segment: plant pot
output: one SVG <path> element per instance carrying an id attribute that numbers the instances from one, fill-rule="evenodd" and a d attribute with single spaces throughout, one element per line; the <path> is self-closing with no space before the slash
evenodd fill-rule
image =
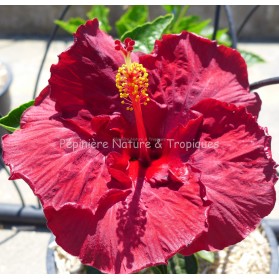
<path id="1" fill-rule="evenodd" d="M 270 269 L 271 269 L 270 273 L 273 274 L 278 274 L 279 272 L 279 259 L 278 248 L 278 244 L 275 233 L 274 232 L 271 227 L 268 223 L 267 221 L 263 220 L 261 224 L 265 232 L 269 242 L 271 251 L 271 265 Z M 277 226 L 279 225 L 279 221 L 277 221 Z"/>
<path id="2" fill-rule="evenodd" d="M 0 61 L 0 114 L 3 115 L 7 114 L 8 113 L 10 109 L 11 101 L 10 97 L 9 90 L 12 80 L 12 73 L 8 65 Z M 7 131 L 0 127 L 0 139 L 3 134 L 7 133 Z"/>
<path id="3" fill-rule="evenodd" d="M 47 274 L 54 274 L 58 273 L 57 267 L 55 261 L 54 254 L 54 250 L 49 247 L 49 246 L 55 239 L 54 235 L 52 233 L 48 243 L 46 258 L 46 266 Z"/>
<path id="4" fill-rule="evenodd" d="M 270 268 L 270 274 L 278 274 L 279 270 L 278 269 L 279 265 L 278 244 L 276 237 L 273 231 L 269 225 L 267 221 L 263 220 L 261 224 L 261 228 L 262 228 L 268 241 L 270 248 L 271 253 Z M 53 249 L 48 247 L 47 250 L 47 254 L 46 265 L 47 273 L 50 274 L 58 273 L 58 271 L 55 260 L 54 251 Z M 53 235 L 51 235 L 49 242 L 49 245 L 51 242 L 52 244 L 55 239 Z"/>

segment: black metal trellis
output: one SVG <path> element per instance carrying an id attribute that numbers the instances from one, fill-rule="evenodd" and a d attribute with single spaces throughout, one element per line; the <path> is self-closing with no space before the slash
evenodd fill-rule
<path id="1" fill-rule="evenodd" d="M 216 7 L 214 19 L 214 29 L 213 31 L 212 40 L 215 40 L 216 38 L 217 32 L 219 28 L 219 23 L 221 10 L 221 6 L 219 5 L 216 6 Z"/>
<path id="2" fill-rule="evenodd" d="M 48 52 L 52 42 L 54 39 L 56 35 L 58 30 L 59 30 L 59 26 L 57 25 L 55 25 L 49 38 L 47 43 L 44 55 L 41 62 L 37 76 L 35 85 L 33 95 L 33 99 L 35 99 L 37 92 L 37 90 L 41 74 Z M 64 18 L 71 6 L 70 5 L 66 5 L 63 10 L 59 18 L 59 20 L 63 20 Z"/>
<path id="3" fill-rule="evenodd" d="M 38 208 L 28 208 L 25 203 L 23 196 L 16 182 L 12 181 L 21 202 L 21 207 L 12 208 L 8 206 L 4 208 L 6 209 L 1 211 L 1 204 L 0 207 L 0 221 L 9 221 L 13 222 L 22 220 L 23 221 L 43 224 L 45 223 L 44 217 L 39 200 L 38 201 Z M 227 5 L 223 6 L 217 5 L 216 8 L 214 18 L 214 27 L 213 32 L 212 39 L 216 39 L 217 31 L 218 31 L 222 7 L 224 8 L 228 23 L 229 33 L 232 43 L 232 48 L 237 48 L 237 39 L 249 20 L 256 11 L 261 6 L 255 6 L 252 8 L 244 19 L 237 31 L 236 30 L 232 12 L 231 7 Z M 55 25 L 47 42 L 45 50 L 37 75 L 36 82 L 34 87 L 33 98 L 35 98 L 37 93 L 38 86 L 40 78 L 50 46 L 54 39 L 60 26 Z M 265 80 L 256 82 L 250 85 L 250 90 L 254 90 L 261 87 L 268 85 L 275 84 L 279 84 L 279 77 L 276 77 Z M 69 5 L 64 6 L 59 19 L 63 20 L 69 10 L 71 6 Z M 4 168 L 6 173 L 9 174 L 9 172 L 0 156 L 0 164 Z M 0 152 L 2 155 L 2 151 L 0 148 Z M 5 213 L 5 219 L 3 217 Z"/>
<path id="4" fill-rule="evenodd" d="M 251 85 L 250 83 L 250 90 L 255 90 L 262 87 L 269 85 L 272 85 L 279 84 L 279 77 L 275 77 L 267 79 L 266 79 L 252 83 Z"/>
<path id="5" fill-rule="evenodd" d="M 230 46 L 234 49 L 237 49 L 237 36 L 236 34 L 234 21 L 232 11 L 230 6 L 226 5 L 224 6 L 227 18 L 229 30 L 229 34 L 231 38 L 232 42 L 232 46 Z"/>
<path id="6" fill-rule="evenodd" d="M 22 207 L 26 206 L 23 196 L 16 182 L 12 180 L 11 182 L 12 182 L 18 194 L 19 198 L 21 202 Z M 0 157 L 0 164 L 3 168 L 7 174 L 7 175 L 11 175 L 10 174 L 7 168 L 2 159 L 2 157 Z M 0 151 L 2 155 L 2 148 L 0 148 Z"/>
<path id="7" fill-rule="evenodd" d="M 243 21 L 240 25 L 240 26 L 237 31 L 237 34 L 236 32 L 238 39 L 242 30 L 245 26 L 246 24 L 252 16 L 260 6 L 261 5 L 257 5 L 253 7 L 246 16 Z"/>
<path id="8" fill-rule="evenodd" d="M 0 204 L 0 222 L 21 223 L 27 223 L 39 225 L 45 225 L 45 219 L 39 199 L 37 199 L 37 208 L 33 207 L 27 206 L 25 202 L 19 186 L 18 187 L 17 181 L 11 181 L 15 188 L 19 198 L 21 206 L 15 205 Z M 59 26 L 55 25 L 47 42 L 45 52 L 42 59 L 37 76 L 33 94 L 33 99 L 35 99 L 40 78 L 42 71 L 50 46 L 56 35 L 59 28 Z M 0 145 L 0 166 L 4 169 L 8 176 L 10 176 L 10 172 L 4 163 L 2 159 L 2 148 Z M 60 15 L 59 20 L 63 20 L 68 11 L 71 6 L 70 5 L 66 5 Z M 4 116 L 0 112 L 0 117 Z"/>

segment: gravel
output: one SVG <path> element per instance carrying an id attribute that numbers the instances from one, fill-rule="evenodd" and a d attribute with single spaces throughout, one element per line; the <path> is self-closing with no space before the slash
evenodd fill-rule
<path id="1" fill-rule="evenodd" d="M 237 244 L 226 248 L 223 250 L 214 253 L 215 255 L 215 260 L 213 264 L 209 264 L 205 262 L 200 263 L 200 267 L 201 273 L 222 274 L 266 274 L 270 273 L 271 252 L 268 240 L 261 226 L 254 231 L 245 239 Z"/>

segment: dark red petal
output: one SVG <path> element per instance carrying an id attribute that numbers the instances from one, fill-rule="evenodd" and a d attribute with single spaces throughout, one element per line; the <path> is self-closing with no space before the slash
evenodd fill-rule
<path id="1" fill-rule="evenodd" d="M 128 192 L 119 192 L 115 190 L 102 200 L 102 204 L 95 214 L 79 206 L 67 205 L 60 209 L 46 208 L 45 212 L 48 220 L 48 225 L 57 237 L 56 242 L 70 253 L 80 257 L 84 264 L 91 265 L 104 272 L 111 273 L 128 273 L 135 272 L 149 266 L 166 263 L 167 259 L 181 249 L 191 244 L 204 228 L 205 214 L 206 208 L 202 206 L 202 202 L 199 196 L 200 187 L 194 179 L 190 180 L 176 191 L 170 191 L 167 187 L 152 188 L 143 180 L 144 176 L 138 174 L 138 181 L 134 186 L 133 192 L 127 196 Z M 137 173 L 141 172 L 137 166 L 137 162 L 133 162 L 130 171 Z M 109 201 L 113 198 L 113 202 Z"/>
<path id="2" fill-rule="evenodd" d="M 99 115 L 92 118 L 91 124 L 93 132 L 93 136 L 94 141 L 99 143 L 101 148 L 103 144 L 102 152 L 106 155 L 112 150 L 121 152 L 121 148 L 117 146 L 114 142 L 122 138 L 128 138 L 132 137 L 132 138 L 136 135 L 136 131 L 125 121 L 121 114 L 115 114 L 113 115 Z M 124 150 L 128 152 L 130 150 Z"/>
<path id="3" fill-rule="evenodd" d="M 81 203 L 66 203 L 61 207 L 57 209 L 57 208 L 50 206 L 45 206 L 44 210 L 48 226 L 52 231 L 56 237 L 56 242 L 73 255 L 78 256 L 83 245 L 86 250 L 87 240 L 90 236 L 90 235 L 95 233 L 96 227 L 107 210 L 120 201 L 123 201 L 130 194 L 130 190 L 123 191 L 116 189 L 111 189 L 106 192 L 99 201 L 98 206 L 98 210 L 94 212 L 90 207 L 86 207 Z M 104 235 L 110 233 L 110 226 L 108 226 L 103 233 Z M 104 250 L 104 255 L 106 254 L 106 250 Z M 92 255 L 90 256 L 94 257 L 96 256 Z"/>
<path id="4" fill-rule="evenodd" d="M 189 246 L 204 229 L 206 209 L 203 205 L 200 195 L 200 186 L 197 180 L 191 177 L 176 189 L 172 191 L 167 187 L 152 187 L 145 180 L 145 169 L 141 169 L 136 161 L 128 163 L 125 157 L 113 152 L 105 162 L 105 156 L 95 148 L 77 145 L 74 149 L 66 144 L 61 144 L 61 140 L 72 143 L 80 142 L 81 138 L 77 133 L 65 127 L 54 107 L 54 102 L 47 96 L 47 88 L 36 101 L 36 105 L 25 112 L 22 118 L 22 128 L 14 133 L 3 138 L 4 160 L 11 168 L 11 179 L 23 178 L 42 202 L 48 225 L 55 235 L 58 243 L 67 251 L 80 257 L 83 263 L 92 265 L 105 272 L 114 273 L 126 273 L 138 271 L 145 267 L 163 263 L 174 254 L 181 249 Z M 133 184 L 132 188 L 126 189 L 120 188 L 112 182 L 116 177 L 123 182 L 118 174 L 109 175 L 110 169 L 119 170 L 125 173 L 126 169 Z M 177 177 L 176 173 L 171 171 L 170 175 L 173 180 Z M 104 123 L 104 119 L 99 120 Z"/>
<path id="5" fill-rule="evenodd" d="M 132 182 L 129 176 L 128 175 L 129 157 L 125 154 L 121 154 L 116 152 L 110 152 L 106 158 L 106 164 L 109 172 L 111 176 L 115 181 L 113 181 L 114 188 L 116 184 L 120 186 L 118 187 L 121 189 L 131 188 L 132 184 Z"/>
<path id="6" fill-rule="evenodd" d="M 212 98 L 231 103 L 247 107 L 248 111 L 257 116 L 261 105 L 259 97 L 255 94 L 248 92 L 249 88 L 246 65 L 244 60 L 236 50 L 223 46 L 217 46 L 215 42 L 209 40 L 187 32 L 183 32 L 179 35 L 164 35 L 161 41 L 156 41 L 153 53 L 149 55 L 140 56 L 140 61 L 147 69 L 149 73 L 149 94 L 157 101 L 168 105 L 170 113 L 182 113 L 203 99 L 208 98 Z"/>
<path id="7" fill-rule="evenodd" d="M 203 114 L 204 118 L 200 142 L 212 148 L 203 147 L 196 150 L 192 155 L 188 163 L 201 172 L 201 183 L 205 186 L 206 198 L 212 203 L 208 212 L 208 232 L 206 232 L 196 241 L 194 245 L 183 251 L 184 254 L 190 254 L 202 249 L 211 250 L 222 249 L 227 246 L 234 244 L 245 238 L 274 207 L 275 199 L 275 194 L 274 185 L 277 180 L 275 168 L 275 162 L 271 159 L 270 144 L 270 137 L 263 128 L 259 127 L 252 115 L 246 113 L 245 108 L 227 104 L 214 100 L 204 100 L 193 108 Z"/>
<path id="8" fill-rule="evenodd" d="M 41 104 L 29 108 L 23 115 L 21 123 L 22 128 L 10 135 L 3 136 L 3 158 L 6 164 L 10 166 L 11 170 L 11 179 L 23 178 L 30 186 L 35 194 L 39 196 L 44 207 L 51 206 L 58 209 L 66 203 L 79 203 L 86 207 L 90 206 L 92 210 L 96 210 L 97 202 L 100 198 L 108 189 L 106 183 L 110 181 L 110 176 L 105 165 L 104 156 L 101 152 L 82 141 L 79 135 L 67 128 L 59 121 L 53 117 L 58 114 L 54 107 L 54 103 L 47 95 L 43 98 L 41 95 L 37 102 Z M 44 96 L 47 89 L 43 93 Z"/>
<path id="9" fill-rule="evenodd" d="M 118 94 L 115 84 L 115 74 L 118 68 L 123 62 L 123 58 L 121 54 L 114 49 L 114 40 L 99 29 L 98 21 L 96 19 L 91 21 L 87 21 L 85 25 L 80 26 L 75 35 L 75 43 L 66 51 L 60 54 L 58 64 L 51 66 L 51 77 L 49 81 L 51 88 L 51 98 L 56 101 L 56 110 L 64 112 L 72 112 L 84 107 L 89 109 L 95 114 L 109 114 L 112 110 L 111 106 L 113 102 L 113 98 Z"/>
<path id="10" fill-rule="evenodd" d="M 146 106 L 142 106 L 142 110 L 143 118 L 147 135 L 151 138 L 158 138 L 165 136 L 166 131 L 164 125 L 163 125 L 167 118 L 168 114 L 168 110 L 166 105 L 162 105 L 151 99 Z"/>
<path id="11" fill-rule="evenodd" d="M 193 143 L 199 139 L 200 133 L 200 128 L 203 121 L 203 117 L 201 113 L 194 111 L 189 110 L 185 115 L 184 122 L 180 125 L 181 120 L 177 120 L 175 116 L 168 119 L 169 123 L 173 120 L 173 125 L 167 125 L 172 128 L 166 135 L 166 140 L 164 144 L 164 148 L 163 152 L 165 156 L 168 155 L 181 157 L 192 152 L 192 149 L 195 148 Z"/>
<path id="12" fill-rule="evenodd" d="M 118 111 L 122 113 L 127 119 L 132 121 L 131 113 L 125 110 L 125 106 L 121 105 L 121 101 L 119 97 L 119 93 L 116 87 L 115 78 L 118 68 L 124 63 L 124 59 L 121 53 L 115 50 L 115 42 L 112 37 L 100 30 L 97 19 L 87 21 L 85 25 L 80 26 L 75 35 L 75 42 L 69 49 L 60 54 L 58 64 L 51 66 L 51 76 L 49 82 L 51 89 L 51 97 L 55 102 L 55 106 L 58 111 L 62 113 L 62 117 L 67 120 L 77 127 L 84 126 L 85 121 L 90 122 L 93 115 L 106 114 L 111 114 Z M 138 60 L 136 55 L 132 54 L 133 62 Z M 88 123 L 85 128 L 90 132 Z"/>

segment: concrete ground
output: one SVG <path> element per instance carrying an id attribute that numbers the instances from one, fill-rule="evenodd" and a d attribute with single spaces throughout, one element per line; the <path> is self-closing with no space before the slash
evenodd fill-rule
<path id="1" fill-rule="evenodd" d="M 37 232 L 24 228 L 0 228 L 0 273 L 46 273 L 45 262 L 45 258 L 49 234 L 46 232 Z M 10 89 L 12 98 L 11 107 L 14 108 L 25 102 L 31 100 L 35 83 L 36 77 L 46 44 L 45 40 L 5 39 L 0 39 L 0 59 L 10 65 L 13 71 L 14 79 Z M 259 120 L 259 123 L 263 126 L 267 126 L 272 139 L 272 150 L 275 161 L 279 162 L 279 85 L 264 87 L 258 91 L 263 102 L 263 106 Z M 254 65 L 248 69 L 250 82 L 252 82 L 279 75 L 278 65 L 279 61 L 279 44 L 255 43 L 252 44 L 247 43 L 238 45 L 240 49 L 252 51 L 263 57 L 266 61 L 266 63 Z M 57 55 L 67 48 L 68 43 L 64 41 L 54 41 L 51 46 L 41 78 L 39 86 L 39 91 L 44 88 L 47 83 L 49 76 L 49 69 L 52 64 L 57 62 Z M 15 189 L 7 179 L 7 175 L 3 169 L 0 172 L 0 203 L 20 203 Z M 19 186 L 25 198 L 27 204 L 36 205 L 37 201 L 30 189 L 23 181 L 18 181 Z M 279 219 L 279 203 L 278 201 L 272 213 L 267 217 Z M 279 200 L 279 192 L 277 183 L 277 196 Z"/>

